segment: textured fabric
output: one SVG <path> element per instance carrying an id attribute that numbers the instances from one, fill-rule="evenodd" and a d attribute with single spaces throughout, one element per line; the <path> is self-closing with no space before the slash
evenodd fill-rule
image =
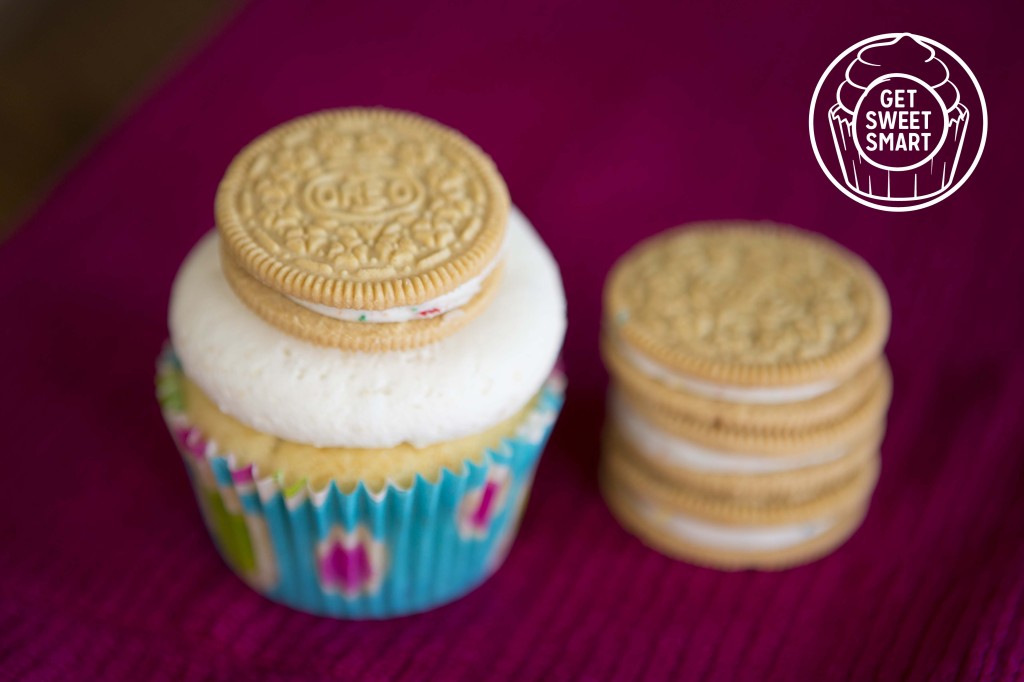
<path id="1" fill-rule="evenodd" d="M 0 678 L 9 679 L 689 679 L 1006 678 L 1020 675 L 1024 654 L 1024 425 L 1024 354 L 1021 176 L 1020 2 L 958 7 L 921 2 L 916 10 L 803 3 L 761 9 L 742 2 L 671 8 L 633 3 L 603 8 L 531 2 L 471 7 L 282 1 L 249 4 L 185 65 L 101 139 L 0 252 L 0 346 L 3 368 L 4 495 L 0 497 Z M 312 109 L 351 104 L 386 104 L 424 112 L 464 131 L 495 157 L 519 206 L 531 217 L 561 263 L 569 298 L 568 403 L 540 469 L 521 533 L 503 569 L 469 597 L 429 614 L 378 623 L 335 622 L 287 610 L 257 597 L 222 565 L 203 529 L 183 469 L 161 422 L 151 385 L 173 273 L 189 248 L 211 224 L 215 183 L 236 150 L 266 128 Z M 779 574 L 725 574 L 676 563 L 644 548 L 615 524 L 596 491 L 596 465 L 606 377 L 597 353 L 600 285 L 614 258 L 647 234 L 686 220 L 719 217 L 774 218 L 822 231 L 861 254 L 879 271 L 893 297 L 894 326 L 888 349 L 896 382 L 881 481 L 865 525 L 843 549 L 818 563 Z M 862 207 L 836 191 L 817 166 L 807 136 L 807 109 L 817 78 L 836 55 L 857 40 L 891 30 L 911 30 L 947 43 L 974 69 L 987 95 L 992 126 L 987 149 L 974 176 L 952 198 L 924 211 L 895 215 Z"/>

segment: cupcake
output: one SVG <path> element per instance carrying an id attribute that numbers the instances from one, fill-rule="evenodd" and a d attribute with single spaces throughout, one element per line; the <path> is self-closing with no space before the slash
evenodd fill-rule
<path id="1" fill-rule="evenodd" d="M 951 185 L 955 177 L 970 117 L 968 108 L 961 102 L 960 91 L 950 78 L 949 68 L 932 47 L 906 33 L 890 39 L 871 43 L 860 49 L 845 70 L 845 78 L 836 90 L 836 102 L 829 109 L 829 121 L 845 184 L 862 196 L 890 201 L 917 201 L 939 195 Z"/>
<path id="2" fill-rule="evenodd" d="M 165 418 L 186 464 L 204 520 L 225 562 L 250 586 L 268 598 L 304 611 L 344 618 L 386 618 L 430 609 L 467 593 L 499 567 L 514 538 L 539 456 L 561 407 L 565 379 L 555 366 L 565 333 L 565 300 L 557 264 L 526 218 L 508 202 L 507 188 L 490 158 L 459 133 L 416 115 L 377 109 L 327 111 L 288 122 L 255 140 L 233 160 L 216 194 L 216 229 L 202 238 L 185 260 L 173 285 L 169 316 L 171 341 L 158 363 L 158 394 Z"/>

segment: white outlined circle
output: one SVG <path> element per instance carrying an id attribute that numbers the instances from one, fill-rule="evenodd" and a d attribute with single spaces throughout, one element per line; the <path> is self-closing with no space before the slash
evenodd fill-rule
<path id="1" fill-rule="evenodd" d="M 862 205 L 879 210 L 894 212 L 906 212 L 923 209 L 939 202 L 959 189 L 973 173 L 979 162 L 985 147 L 988 129 L 987 104 L 979 82 L 973 72 L 959 56 L 940 42 L 913 33 L 887 33 L 873 36 L 858 42 L 844 51 L 831 62 L 819 80 L 812 95 L 808 120 L 808 125 L 812 149 L 819 166 L 831 182 L 844 194 Z M 892 206 L 867 199 L 853 190 L 840 178 L 835 177 L 825 162 L 819 150 L 815 132 L 815 114 L 818 97 L 825 82 L 839 64 L 853 53 L 870 44 L 887 40 L 895 40 L 903 36 L 908 36 L 921 43 L 941 50 L 958 64 L 970 79 L 976 91 L 981 111 L 981 123 L 982 127 L 979 145 L 968 169 L 958 180 L 921 203 L 913 205 L 900 205 Z"/>
<path id="2" fill-rule="evenodd" d="M 943 119 L 941 128 L 942 132 L 939 142 L 935 144 L 930 154 L 914 164 L 902 167 L 888 166 L 878 163 L 863 151 L 860 142 L 860 135 L 853 134 L 853 140 L 855 147 L 868 163 L 882 170 L 897 171 L 910 170 L 922 166 L 936 156 L 944 143 L 948 133 L 948 123 L 949 117 L 944 104 L 933 88 L 922 80 L 909 74 L 899 73 L 894 73 L 882 76 L 876 79 L 865 88 L 865 92 L 858 101 L 853 113 L 853 120 L 856 127 L 862 104 L 875 87 L 889 81 L 894 78 L 901 78 L 909 80 L 923 86 L 935 101 L 939 102 Z"/>

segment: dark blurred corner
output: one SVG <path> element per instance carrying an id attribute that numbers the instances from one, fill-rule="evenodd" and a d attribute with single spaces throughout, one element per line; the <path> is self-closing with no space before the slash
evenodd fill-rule
<path id="1" fill-rule="evenodd" d="M 234 0 L 0 0 L 0 241 L 7 237 L 24 214 L 44 195 L 49 185 L 68 167 L 101 129 L 143 88 L 213 24 L 237 4 Z"/>

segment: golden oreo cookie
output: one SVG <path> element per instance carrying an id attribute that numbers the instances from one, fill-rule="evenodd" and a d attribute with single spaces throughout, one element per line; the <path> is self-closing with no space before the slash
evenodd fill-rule
<path id="1" fill-rule="evenodd" d="M 810 561 L 831 551 L 841 544 L 856 530 L 864 516 L 877 480 L 879 463 L 877 456 L 865 460 L 847 482 L 812 499 L 788 504 L 772 499 L 751 499 L 744 501 L 702 497 L 698 492 L 666 484 L 641 467 L 612 440 L 606 440 L 600 475 L 601 491 L 613 514 L 625 528 L 657 551 L 692 563 L 727 570 L 754 568 L 775 570 Z"/>
<path id="2" fill-rule="evenodd" d="M 356 321 L 341 320 L 314 312 L 246 274 L 234 259 L 222 252 L 221 261 L 225 278 L 237 296 L 252 310 L 275 326 L 293 336 L 318 344 L 336 347 L 351 351 L 378 352 L 406 350 L 438 341 L 461 328 L 489 304 L 497 290 L 501 274 L 500 264 L 483 279 L 479 292 L 458 310 L 424 319 L 379 324 Z"/>
<path id="3" fill-rule="evenodd" d="M 795 402 L 828 392 L 878 356 L 888 334 L 890 319 L 888 297 L 876 274 L 858 257 L 820 236 L 772 223 L 723 222 L 698 224 L 668 231 L 646 240 L 623 257 L 612 270 L 605 289 L 605 330 L 618 350 L 636 355 L 629 359 L 642 370 L 677 389 L 731 402 Z"/>
<path id="4" fill-rule="evenodd" d="M 686 486 L 666 479 L 644 465 L 628 450 L 622 447 L 623 440 L 615 438 L 614 432 L 605 436 L 602 466 L 607 476 L 661 507 L 684 514 L 725 525 L 769 525 L 799 521 L 841 511 L 850 511 L 866 500 L 875 487 L 880 467 L 880 460 L 877 450 L 873 450 L 868 457 L 862 459 L 852 474 L 838 486 L 825 488 L 802 495 L 795 499 L 777 496 L 774 491 L 766 490 L 764 494 L 753 494 L 738 498 L 718 496 L 703 488 Z"/>
<path id="5" fill-rule="evenodd" d="M 798 503 L 839 487 L 850 481 L 869 459 L 877 458 L 883 430 L 881 424 L 854 443 L 834 445 L 802 457 L 786 457 L 714 452 L 685 441 L 674 443 L 657 438 L 638 439 L 633 422 L 637 416 L 620 414 L 606 428 L 605 438 L 609 447 L 621 453 L 631 464 L 646 470 L 652 476 L 676 488 L 694 491 L 702 496 L 748 502 L 752 500 L 774 500 L 787 503 Z"/>
<path id="6" fill-rule="evenodd" d="M 693 564 L 719 570 L 734 571 L 752 569 L 772 571 L 785 569 L 814 561 L 830 553 L 844 543 L 860 527 L 867 510 L 867 504 L 831 521 L 822 531 L 812 520 L 805 525 L 804 538 L 787 546 L 767 548 L 760 547 L 746 548 L 731 546 L 726 547 L 711 545 L 694 538 L 686 538 L 672 528 L 673 519 L 672 515 L 649 505 L 635 494 L 610 481 L 602 473 L 601 484 L 603 496 L 613 515 L 626 531 L 634 535 L 649 547 L 667 556 Z"/>
<path id="7" fill-rule="evenodd" d="M 718 429 L 763 429 L 767 431 L 789 431 L 815 427 L 840 421 L 856 410 L 878 386 L 888 372 L 884 359 L 875 360 L 861 368 L 851 377 L 827 392 L 794 402 L 735 402 L 711 397 L 671 387 L 640 370 L 625 358 L 620 344 L 615 344 L 604 338 L 601 344 L 602 356 L 609 371 L 629 394 L 644 397 L 645 401 L 659 404 L 664 411 L 684 415 L 695 422 Z"/>
<path id="8" fill-rule="evenodd" d="M 455 131 L 417 115 L 380 109 L 341 109 L 302 117 L 271 130 L 243 149 L 229 167 L 216 195 L 216 215 L 226 273 L 236 292 L 249 307 L 275 325 L 314 342 L 354 350 L 398 350 L 428 343 L 449 334 L 479 312 L 494 291 L 509 209 L 508 190 L 490 158 L 475 145 Z"/>
<path id="9" fill-rule="evenodd" d="M 883 359 L 879 367 L 880 371 L 861 400 L 848 411 L 831 419 L 794 427 L 780 427 L 770 428 L 756 423 L 750 424 L 709 421 L 695 417 L 667 402 L 662 402 L 648 394 L 633 391 L 626 383 L 620 384 L 622 394 L 627 402 L 648 421 L 667 432 L 705 446 L 740 453 L 760 453 L 766 456 L 788 457 L 801 455 L 814 450 L 837 444 L 851 444 L 869 433 L 882 423 L 889 406 L 892 390 L 892 379 L 888 365 Z"/>

